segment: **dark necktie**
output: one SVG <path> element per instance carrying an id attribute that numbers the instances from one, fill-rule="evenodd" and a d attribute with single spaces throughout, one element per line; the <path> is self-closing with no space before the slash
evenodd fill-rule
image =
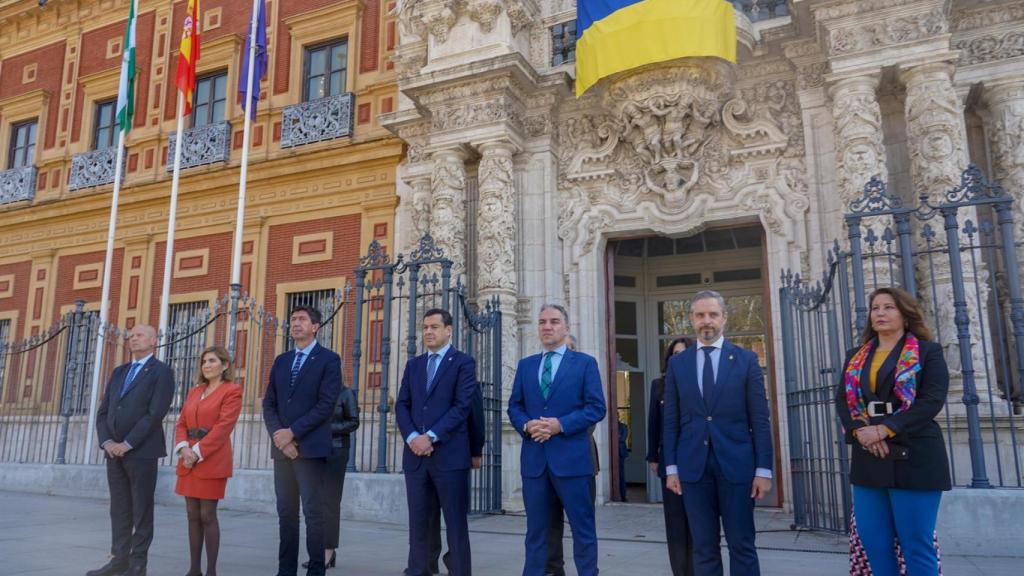
<path id="1" fill-rule="evenodd" d="M 704 359 L 702 379 L 702 389 L 705 406 L 710 407 L 714 391 L 715 381 L 714 368 L 712 363 L 711 352 L 716 348 L 713 346 L 704 346 L 700 348 L 704 353 Z"/>
<path id="2" fill-rule="evenodd" d="M 291 387 L 294 387 L 302 364 L 302 360 L 304 353 L 300 351 L 296 351 L 295 357 L 291 371 L 290 384 Z"/>
<path id="3" fill-rule="evenodd" d="M 134 379 L 138 373 L 142 365 L 140 362 L 133 362 L 126 376 L 119 395 L 123 396 L 127 391 L 131 383 Z"/>
<path id="4" fill-rule="evenodd" d="M 540 381 L 540 386 L 543 398 L 548 399 L 550 392 L 550 387 L 552 380 L 552 372 L 553 368 L 552 363 L 552 357 L 555 352 L 547 352 L 544 356 L 543 369 Z"/>
<path id="5" fill-rule="evenodd" d="M 428 358 L 427 377 L 427 392 L 429 393 L 432 388 L 440 357 L 440 355 L 435 353 L 431 353 Z"/>

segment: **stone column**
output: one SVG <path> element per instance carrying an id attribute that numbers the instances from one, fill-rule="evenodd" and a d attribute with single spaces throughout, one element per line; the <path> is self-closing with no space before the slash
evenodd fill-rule
<path id="1" fill-rule="evenodd" d="M 942 60 L 902 67 L 899 77 L 906 87 L 905 110 L 908 149 L 914 198 L 926 197 L 935 203 L 940 202 L 948 190 L 959 185 L 962 171 L 967 167 L 966 130 L 961 102 L 955 90 L 952 78 L 954 67 L 950 61 Z M 986 378 L 995 368 L 983 353 L 980 310 L 975 296 L 980 293 L 982 303 L 987 300 L 988 288 L 983 268 L 971 269 L 969 253 L 962 253 L 964 287 L 967 303 L 966 310 L 958 311 L 954 305 L 954 282 L 947 254 L 937 254 L 933 261 L 935 281 L 933 286 L 930 270 L 922 269 L 919 273 L 919 287 L 929 323 L 946 351 L 945 357 L 951 370 L 950 398 L 959 400 L 964 388 L 958 338 L 957 316 L 965 311 L 972 350 L 971 354 L 976 389 L 983 394 L 987 389 Z M 935 242 L 941 245 L 946 245 L 944 224 L 941 214 L 929 222 L 936 235 Z M 961 230 L 968 219 L 978 224 L 976 212 L 970 209 L 959 209 L 957 217 Z M 950 406 L 958 413 L 964 408 L 961 402 L 951 402 Z M 981 401 L 988 401 L 986 393 Z"/>
<path id="2" fill-rule="evenodd" d="M 484 142 L 478 146 L 481 156 L 479 167 L 479 205 L 477 221 L 477 281 L 479 302 L 482 307 L 494 297 L 499 298 L 502 317 L 503 398 L 510 392 L 519 351 L 516 306 L 518 294 L 518 281 L 516 263 L 516 250 L 518 238 L 518 224 L 517 195 L 515 190 L 513 156 L 516 151 L 515 146 L 506 140 Z"/>
<path id="3" fill-rule="evenodd" d="M 876 93 L 880 78 L 879 71 L 859 75 L 835 78 L 829 88 L 835 128 L 838 191 L 841 199 L 843 212 L 848 211 L 850 202 L 860 197 L 864 186 L 872 176 L 878 176 L 884 181 L 888 180 L 885 149 L 883 139 L 881 113 Z"/>
<path id="4" fill-rule="evenodd" d="M 406 208 L 406 213 L 410 226 L 404 231 L 405 237 L 404 244 L 408 252 L 415 249 L 423 236 L 430 232 L 432 204 L 431 175 L 419 176 L 408 181 L 409 190 L 407 197 L 408 204 Z"/>
<path id="5" fill-rule="evenodd" d="M 1015 199 L 1014 208 L 1015 238 L 1024 238 L 1024 76 L 986 84 L 982 97 L 990 110 L 985 129 L 987 135 L 994 173 L 992 177 Z M 1024 248 L 1018 248 L 1018 260 L 1024 270 Z"/>
<path id="6" fill-rule="evenodd" d="M 464 162 L 467 155 L 459 148 L 451 148 L 437 151 L 432 154 L 433 166 L 430 185 L 431 193 L 431 203 L 430 229 L 437 245 L 443 249 L 446 257 L 453 261 L 452 272 L 452 283 L 465 272 L 466 248 L 466 174 Z"/>

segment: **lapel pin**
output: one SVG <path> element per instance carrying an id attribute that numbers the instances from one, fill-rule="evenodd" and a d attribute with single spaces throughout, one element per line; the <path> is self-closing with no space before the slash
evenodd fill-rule
<path id="1" fill-rule="evenodd" d="M 733 355 L 729 355 L 728 359 L 733 361 L 734 357 Z"/>

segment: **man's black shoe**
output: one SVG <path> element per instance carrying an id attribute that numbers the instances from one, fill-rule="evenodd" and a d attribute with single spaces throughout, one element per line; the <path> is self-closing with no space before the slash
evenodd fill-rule
<path id="1" fill-rule="evenodd" d="M 102 567 L 94 570 L 88 571 L 85 576 L 121 576 L 128 570 L 128 566 L 125 564 L 116 563 L 112 560 Z"/>

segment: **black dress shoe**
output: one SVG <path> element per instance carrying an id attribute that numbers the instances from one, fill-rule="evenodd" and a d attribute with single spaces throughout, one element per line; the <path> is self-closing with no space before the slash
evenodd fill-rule
<path id="1" fill-rule="evenodd" d="M 128 568 L 127 564 L 118 563 L 112 560 L 100 568 L 86 572 L 86 576 L 120 576 L 127 572 Z"/>
<path id="2" fill-rule="evenodd" d="M 142 567 L 132 566 L 125 572 L 124 572 L 123 576 L 146 576 L 146 568 Z"/>
<path id="3" fill-rule="evenodd" d="M 325 569 L 332 568 L 336 567 L 336 549 L 332 554 L 331 558 L 325 562 Z M 308 570 L 309 565 L 309 561 L 307 561 L 302 563 L 302 568 L 307 568 Z"/>

